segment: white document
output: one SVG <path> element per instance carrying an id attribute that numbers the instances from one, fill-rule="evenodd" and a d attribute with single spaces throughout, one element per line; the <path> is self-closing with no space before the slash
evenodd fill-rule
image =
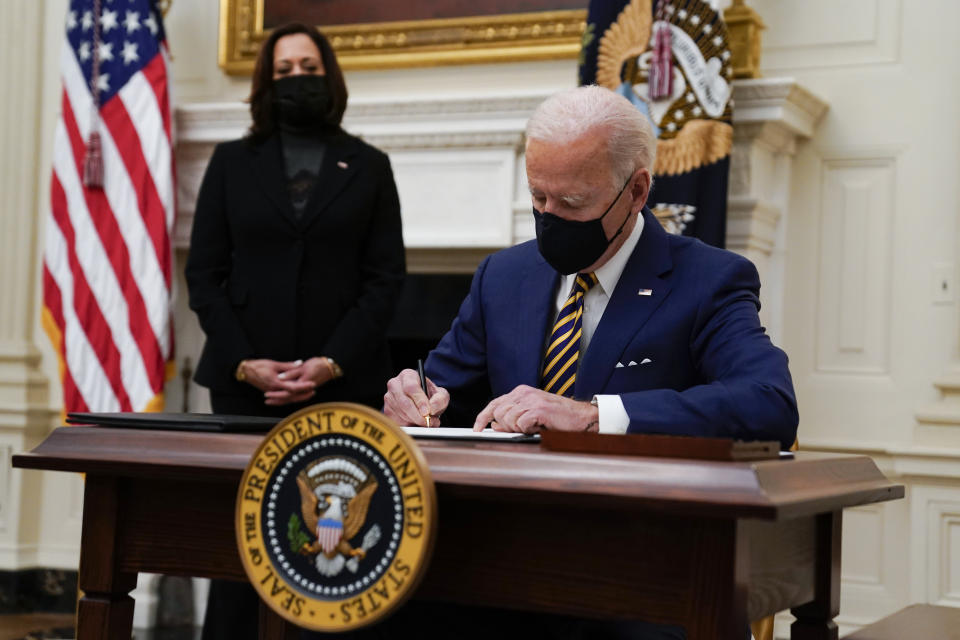
<path id="1" fill-rule="evenodd" d="M 535 441 L 539 440 L 539 434 L 529 435 L 520 433 L 496 431 L 488 428 L 480 432 L 476 432 L 469 428 L 445 427 L 435 427 L 431 428 L 425 427 L 403 426 L 404 431 L 415 438 L 463 439 L 498 440 L 518 440 Z"/>

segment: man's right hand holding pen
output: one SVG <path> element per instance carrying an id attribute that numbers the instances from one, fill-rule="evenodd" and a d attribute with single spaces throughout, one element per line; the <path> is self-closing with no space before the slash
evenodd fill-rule
<path id="1" fill-rule="evenodd" d="M 403 426 L 422 426 L 435 427 L 440 426 L 440 416 L 449 404 L 450 396 L 447 390 L 437 386 L 428 378 L 424 377 L 425 391 L 419 373 L 412 369 L 406 369 L 387 382 L 387 391 L 384 396 L 384 414 Z"/>

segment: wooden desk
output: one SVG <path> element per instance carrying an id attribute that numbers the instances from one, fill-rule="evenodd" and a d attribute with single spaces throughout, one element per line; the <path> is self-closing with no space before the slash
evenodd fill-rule
<path id="1" fill-rule="evenodd" d="M 793 640 L 836 640 L 839 594 L 842 508 L 903 497 L 903 486 L 890 483 L 868 457 L 801 453 L 793 460 L 734 463 L 544 452 L 536 444 L 433 441 L 419 441 L 437 485 L 440 518 L 437 544 L 430 569 L 416 597 L 582 616 L 632 618 L 686 625 L 689 640 L 741 639 L 748 621 L 791 607 L 798 620 L 791 629 Z M 79 585 L 85 594 L 79 605 L 78 640 L 129 640 L 132 620 L 132 591 L 139 571 L 245 580 L 233 536 L 234 499 L 241 474 L 259 441 L 259 436 L 69 427 L 56 430 L 34 451 L 13 457 L 15 467 L 87 472 Z M 262 621 L 261 637 L 283 638 L 291 629 L 272 613 Z"/>

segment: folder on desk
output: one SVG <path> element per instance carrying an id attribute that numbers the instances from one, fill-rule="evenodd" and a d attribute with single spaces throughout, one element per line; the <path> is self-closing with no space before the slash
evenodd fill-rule
<path id="1" fill-rule="evenodd" d="M 607 434 L 574 432 L 544 431 L 542 435 L 541 446 L 547 450 L 578 453 L 591 453 L 613 455 L 632 455 L 650 457 L 666 457 L 686 459 L 736 461 L 749 461 L 781 458 L 779 443 L 772 441 L 736 441 L 730 438 L 671 436 L 659 434 Z"/>
<path id="2" fill-rule="evenodd" d="M 265 433 L 275 426 L 281 419 L 271 417 L 192 413 L 154 413 L 142 412 L 89 413 L 73 412 L 67 414 L 67 423 L 73 425 L 80 424 L 122 428 L 237 433 Z"/>

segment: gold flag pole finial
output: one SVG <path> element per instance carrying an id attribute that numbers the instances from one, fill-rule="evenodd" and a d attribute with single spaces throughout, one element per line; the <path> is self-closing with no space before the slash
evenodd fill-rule
<path id="1" fill-rule="evenodd" d="M 760 77 L 761 31 L 765 26 L 758 13 L 753 9 L 746 5 L 745 0 L 733 0 L 733 4 L 724 11 L 724 17 L 727 27 L 732 57 L 731 62 L 734 78 L 755 78 Z"/>

